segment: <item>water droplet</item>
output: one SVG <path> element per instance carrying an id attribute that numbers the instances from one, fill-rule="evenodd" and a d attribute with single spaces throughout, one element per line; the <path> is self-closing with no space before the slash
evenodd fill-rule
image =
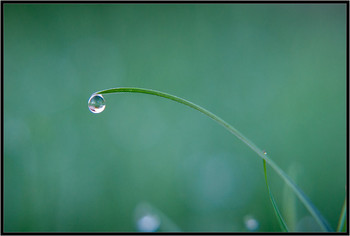
<path id="1" fill-rule="evenodd" d="M 100 94 L 93 94 L 89 99 L 88 104 L 89 110 L 93 113 L 101 113 L 105 108 L 105 101 L 102 95 Z"/>
<path id="2" fill-rule="evenodd" d="M 266 155 L 267 155 L 267 152 L 264 150 L 263 149 L 263 154 Z"/>

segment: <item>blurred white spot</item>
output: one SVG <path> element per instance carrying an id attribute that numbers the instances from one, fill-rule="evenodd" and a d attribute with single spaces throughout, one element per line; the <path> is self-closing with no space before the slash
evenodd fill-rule
<path id="1" fill-rule="evenodd" d="M 158 229 L 160 225 L 160 221 L 158 217 L 155 215 L 147 214 L 139 219 L 137 223 L 138 230 L 144 232 L 154 232 Z"/>
<path id="2" fill-rule="evenodd" d="M 259 226 L 259 222 L 254 218 L 251 216 L 245 216 L 244 221 L 246 227 L 249 231 L 253 231 L 257 230 Z"/>
<path id="3" fill-rule="evenodd" d="M 150 204 L 146 203 L 139 203 L 135 210 L 135 218 L 137 226 L 138 231 L 145 232 L 154 232 L 158 230 L 160 226 L 160 218 Z"/>

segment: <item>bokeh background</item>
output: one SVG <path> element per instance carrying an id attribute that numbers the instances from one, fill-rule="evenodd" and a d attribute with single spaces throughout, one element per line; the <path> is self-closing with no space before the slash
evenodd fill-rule
<path id="1" fill-rule="evenodd" d="M 4 71 L 4 232 L 109 232 L 164 231 L 207 232 L 216 231 L 280 231 L 265 185 L 261 159 L 244 144 L 219 125 L 195 110 L 161 98 L 139 94 L 118 94 L 106 95 L 106 110 L 99 114 L 93 114 L 88 109 L 87 102 L 92 92 L 113 87 L 130 86 L 149 88 L 171 93 L 199 104 L 230 123 L 268 153 L 273 160 L 295 180 L 334 228 L 336 228 L 346 192 L 346 4 L 14 4 L 4 3 L 3 7 Z M 272 169 L 268 168 L 271 189 L 290 229 L 298 231 L 316 231 L 321 230 L 306 209 Z"/>

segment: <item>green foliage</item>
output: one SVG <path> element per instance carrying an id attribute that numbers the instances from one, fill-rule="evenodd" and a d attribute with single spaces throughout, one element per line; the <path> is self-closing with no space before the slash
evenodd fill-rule
<path id="1" fill-rule="evenodd" d="M 283 188 L 282 210 L 286 224 L 288 224 L 290 233 L 291 232 L 293 232 L 297 231 L 298 215 L 298 209 L 295 195 L 291 189 L 285 184 Z M 287 173 L 295 182 L 297 182 L 298 168 L 298 166 L 294 163 L 288 168 Z"/>
<path id="2" fill-rule="evenodd" d="M 139 203 L 146 202 L 163 212 L 185 232 L 240 232 L 249 230 L 245 219 L 255 219 L 261 232 L 281 231 L 266 193 L 260 158 L 235 137 L 201 114 L 165 99 L 142 95 L 107 95 L 107 110 L 99 115 L 92 114 L 87 107 L 87 99 L 92 92 L 117 85 L 145 87 L 172 93 L 201 105 L 230 123 L 260 147 L 268 150 L 270 156 L 309 197 L 333 227 L 337 227 L 346 190 L 347 102 L 346 58 L 347 46 L 347 3 L 273 4 L 81 4 L 19 3 L 3 2 L 3 186 L 3 232 L 134 232 L 139 230 L 134 212 Z M 280 194 L 282 189 L 289 189 L 289 196 L 293 197 L 298 213 L 295 224 L 300 231 L 320 230 L 290 186 L 284 183 L 267 164 L 270 189 L 291 232 L 295 228 L 289 218 L 292 214 L 286 209 Z M 297 179 L 288 170 L 293 163 L 298 165 Z M 170 230 L 161 222 L 160 230 Z"/>
<path id="3" fill-rule="evenodd" d="M 347 225 L 346 224 L 346 218 L 347 206 L 346 201 L 347 199 L 345 198 L 341 213 L 339 220 L 338 226 L 337 228 L 337 232 L 345 232 L 346 230 Z"/>
<path id="4" fill-rule="evenodd" d="M 264 160 L 264 165 L 266 161 L 282 178 L 292 189 L 311 214 L 322 228 L 324 230 L 329 232 L 333 231 L 331 227 L 318 210 L 303 192 L 290 178 L 283 170 L 269 158 L 267 158 L 265 151 L 263 151 L 236 129 L 225 121 L 214 114 L 198 105 L 179 97 L 166 93 L 154 90 L 142 88 L 130 87 L 121 87 L 117 88 L 113 88 L 95 92 L 95 94 L 101 94 L 120 93 L 124 92 L 135 93 L 140 93 L 158 96 L 164 98 L 169 99 L 187 106 L 199 111 L 205 115 L 209 117 L 224 127 L 233 134 L 239 139 L 243 142 Z M 277 208 L 274 207 L 276 212 Z M 278 212 L 277 215 L 281 215 Z M 275 205 L 273 200 L 272 203 Z"/>
<path id="5" fill-rule="evenodd" d="M 267 161 L 263 160 L 264 173 L 265 179 L 266 184 L 270 199 L 274 209 L 274 211 L 278 219 L 279 223 L 281 227 L 284 232 L 288 232 L 289 231 L 287 226 L 281 214 L 275 201 L 269 186 L 268 183 L 267 177 L 266 162 Z"/>

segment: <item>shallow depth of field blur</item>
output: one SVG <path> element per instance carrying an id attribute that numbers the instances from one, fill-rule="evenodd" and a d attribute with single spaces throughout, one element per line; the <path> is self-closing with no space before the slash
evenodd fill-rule
<path id="1" fill-rule="evenodd" d="M 194 110 L 162 98 L 140 94 L 105 94 L 106 110 L 98 115 L 88 111 L 87 101 L 93 92 L 113 87 L 132 86 L 159 90 L 185 98 L 213 112 L 231 124 L 268 153 L 273 160 L 298 184 L 333 227 L 336 228 L 346 191 L 346 4 L 12 4 L 4 3 L 4 10 L 4 141 L 4 232 L 62 232 L 203 231 L 281 231 L 265 186 L 262 160 L 243 143 L 218 124 Z M 319 227 L 306 209 L 274 171 L 268 167 L 268 174 L 272 192 L 289 227 L 297 231 L 320 231 Z"/>

